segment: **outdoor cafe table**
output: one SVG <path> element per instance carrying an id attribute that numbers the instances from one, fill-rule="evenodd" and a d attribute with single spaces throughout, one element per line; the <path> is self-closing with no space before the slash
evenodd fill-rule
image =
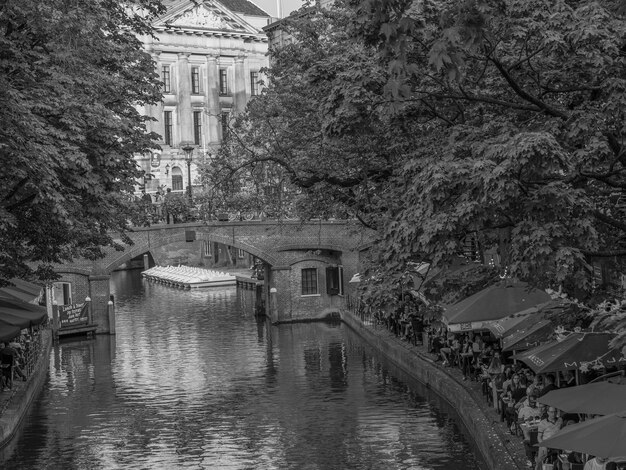
<path id="1" fill-rule="evenodd" d="M 537 420 L 533 420 L 522 422 L 517 422 L 524 436 L 524 439 L 530 441 L 531 439 L 531 433 L 538 432 L 538 426 L 540 419 L 535 419 Z"/>

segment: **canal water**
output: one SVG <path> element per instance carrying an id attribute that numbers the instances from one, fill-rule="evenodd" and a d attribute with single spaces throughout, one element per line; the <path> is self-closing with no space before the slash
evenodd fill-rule
<path id="1" fill-rule="evenodd" d="M 439 469 L 464 470 L 484 468 L 456 423 L 455 414 L 428 392 L 378 357 L 349 328 L 342 324 L 312 323 L 274 326 L 253 316 L 252 291 L 238 291 L 233 287 L 182 291 L 142 280 L 137 270 L 113 273 L 112 288 L 115 295 L 117 335 L 99 335 L 94 339 L 63 341 L 51 351 L 49 378 L 13 444 L 5 450 L 0 469 L 34 469 L 287 469 L 320 470 L 333 469 Z"/>

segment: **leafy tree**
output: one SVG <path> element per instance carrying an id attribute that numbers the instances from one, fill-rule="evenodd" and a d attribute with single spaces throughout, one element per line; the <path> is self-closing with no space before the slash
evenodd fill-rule
<path id="1" fill-rule="evenodd" d="M 146 117 L 139 114 L 136 106 L 160 101 L 159 82 L 150 56 L 143 51 L 139 36 L 151 33 L 150 21 L 163 11 L 162 4 L 153 0 L 77 2 L 62 0 L 7 0 L 0 5 L 0 120 L 3 124 L 0 137 L 0 283 L 14 277 L 55 278 L 50 266 L 79 256 L 92 259 L 102 255 L 103 246 L 116 246 L 109 233 L 125 231 L 132 207 L 130 194 L 139 172 L 132 157 L 134 153 L 148 151 L 155 136 L 146 132 Z"/>
<path id="2" fill-rule="evenodd" d="M 394 200 L 401 202 L 386 230 L 385 259 L 407 259 L 416 251 L 435 261 L 457 254 L 466 236 L 474 233 L 486 247 L 497 245 L 506 247 L 501 253 L 513 273 L 545 285 L 563 283 L 588 289 L 588 262 L 593 257 L 626 255 L 624 207 L 612 203 L 611 197 L 626 187 L 624 125 L 625 99 L 624 46 L 626 23 L 606 4 L 590 1 L 518 1 L 427 1 L 416 4 L 362 2 L 360 11 L 371 21 L 363 39 L 380 47 L 380 59 L 392 69 L 389 91 L 401 113 L 413 113 L 436 118 L 425 126 L 417 148 L 406 161 L 404 177 L 393 185 Z"/>
<path id="3" fill-rule="evenodd" d="M 378 112 L 374 105 L 380 100 L 387 77 L 383 67 L 371 60 L 373 50 L 348 37 L 345 27 L 351 12 L 340 8 L 329 10 L 312 8 L 302 10 L 301 14 L 284 21 L 284 26 L 298 39 L 292 45 L 272 51 L 272 67 L 267 71 L 268 85 L 261 95 L 251 99 L 246 111 L 233 122 L 229 138 L 212 166 L 209 184 L 225 186 L 230 181 L 259 183 L 271 187 L 280 184 L 299 189 L 291 193 L 298 201 L 293 200 L 301 217 L 343 217 L 347 214 L 358 217 L 366 226 L 379 227 L 378 206 L 384 203 L 383 195 L 387 181 L 410 144 L 402 135 L 406 133 L 403 124 L 394 122 Z M 309 205 L 303 195 L 308 195 Z"/>
<path id="4" fill-rule="evenodd" d="M 570 295 L 585 296 L 592 292 L 591 261 L 613 259 L 615 270 L 623 270 L 626 247 L 626 136 L 626 25 L 624 8 L 618 1 L 572 0 L 386 0 L 339 1 L 329 10 L 306 9 L 285 25 L 297 42 L 274 52 L 267 91 L 253 102 L 238 122 L 224 158 L 231 172 L 264 161 L 281 167 L 295 184 L 329 204 L 342 204 L 368 227 L 376 229 L 381 237 L 371 258 L 370 289 L 372 302 L 401 282 L 410 263 L 423 259 L 441 268 L 459 255 L 470 236 L 484 249 L 497 250 L 508 273 L 543 287 L 563 287 Z"/>
<path id="5" fill-rule="evenodd" d="M 389 2 L 366 1 L 359 3 L 352 31 L 366 43 L 378 49 L 378 59 L 391 70 L 385 96 L 392 97 L 397 114 L 418 116 L 425 121 L 420 127 L 419 144 L 406 160 L 403 176 L 390 187 L 391 201 L 397 201 L 385 229 L 379 257 L 373 261 L 396 273 L 417 253 L 436 264 L 444 263 L 457 254 L 467 236 L 475 236 L 484 248 L 498 247 L 509 272 L 541 286 L 563 286 L 571 295 L 588 295 L 592 290 L 590 261 L 610 257 L 616 270 L 623 272 L 626 249 L 626 205 L 622 204 L 626 183 L 626 21 L 618 2 L 577 0 L 533 1 L 496 1 L 486 0 L 406 2 L 393 0 Z"/>

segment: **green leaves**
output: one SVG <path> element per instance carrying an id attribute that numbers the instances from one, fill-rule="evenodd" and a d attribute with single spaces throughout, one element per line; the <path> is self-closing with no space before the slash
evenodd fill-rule
<path id="1" fill-rule="evenodd" d="M 0 118 L 5 125 L 0 130 L 0 156 L 4 164 L 0 174 L 0 213 L 8 223 L 0 225 L 0 242 L 5 258 L 0 267 L 0 278 L 11 278 L 17 273 L 47 275 L 50 271 L 45 266 L 80 256 L 99 257 L 102 245 L 114 245 L 107 232 L 125 230 L 128 212 L 124 192 L 131 190 L 138 174 L 132 154 L 152 147 L 152 137 L 146 132 L 145 118 L 136 111 L 136 105 L 160 101 L 160 93 L 151 58 L 143 50 L 137 34 L 149 34 L 152 15 L 163 11 L 160 3 L 147 0 L 135 2 L 136 10 L 126 8 L 128 4 L 112 0 L 72 4 L 62 1 L 41 2 L 26 0 L 4 2 L 0 24 Z M 20 242 L 16 241 L 14 232 L 19 234 Z M 36 267 L 41 261 L 43 269 Z"/>

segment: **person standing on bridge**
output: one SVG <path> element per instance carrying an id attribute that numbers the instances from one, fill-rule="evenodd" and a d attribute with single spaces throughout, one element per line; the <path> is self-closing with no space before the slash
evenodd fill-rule
<path id="1" fill-rule="evenodd" d="M 167 188 L 164 196 L 163 211 L 164 216 L 167 224 L 170 224 L 170 213 L 168 204 L 171 204 L 172 193 L 170 188 Z M 173 214 L 172 217 L 172 223 L 174 222 L 173 218 Z"/>

